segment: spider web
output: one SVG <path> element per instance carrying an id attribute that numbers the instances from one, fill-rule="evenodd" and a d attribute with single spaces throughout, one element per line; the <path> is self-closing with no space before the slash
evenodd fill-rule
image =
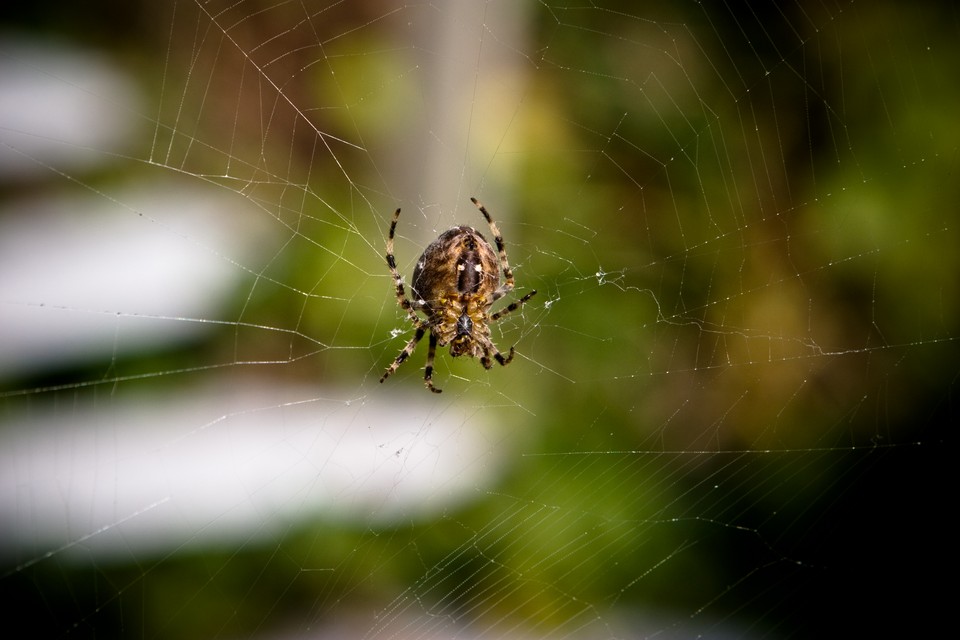
<path id="1" fill-rule="evenodd" d="M 923 637 L 948 617 L 946 594 L 930 579 L 952 554 L 946 536 L 948 427 L 955 421 L 958 363 L 957 103 L 958 15 L 951 4 L 829 2 L 776 4 L 485 3 L 255 2 L 108 3 L 80 14 L 70 4 L 9 14 L 0 39 L 0 549 L 3 599 L 39 636 L 461 638 L 783 637 L 882 631 Z M 426 340 L 382 386 L 376 381 L 413 334 L 382 257 L 392 211 L 402 206 L 395 258 L 407 279 L 425 245 L 455 223 L 486 227 L 468 197 L 481 198 L 502 230 L 518 287 L 495 310 L 537 288 L 538 296 L 492 328 L 499 349 L 518 348 L 513 363 L 490 370 L 439 350 L 431 395 L 422 385 Z"/>

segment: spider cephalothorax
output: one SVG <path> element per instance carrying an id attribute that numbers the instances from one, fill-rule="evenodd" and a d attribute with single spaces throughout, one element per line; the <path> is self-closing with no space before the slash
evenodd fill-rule
<path id="1" fill-rule="evenodd" d="M 410 355 L 420 340 L 429 332 L 429 343 L 425 373 L 425 384 L 433 392 L 441 392 L 431 383 L 436 348 L 449 345 L 451 356 L 479 357 L 484 368 L 491 368 L 493 359 L 503 366 L 512 360 L 514 353 L 513 346 L 505 358 L 490 339 L 489 324 L 520 307 L 536 294 L 535 290 L 492 315 L 488 312 L 493 303 L 514 289 L 514 278 L 508 263 L 503 239 L 496 225 L 483 205 L 475 199 L 471 198 L 488 223 L 497 247 L 497 254 L 477 230 L 468 226 L 457 226 L 443 233 L 426 248 L 415 266 L 411 288 L 413 302 L 406 297 L 402 278 L 397 271 L 393 250 L 394 236 L 400 213 L 399 208 L 395 211 L 388 236 L 386 260 L 395 284 L 398 303 L 404 308 L 416 328 L 414 336 L 381 377 L 381 383 Z M 418 310 L 426 315 L 425 321 L 416 314 Z M 500 286 L 500 270 L 505 282 Z"/>

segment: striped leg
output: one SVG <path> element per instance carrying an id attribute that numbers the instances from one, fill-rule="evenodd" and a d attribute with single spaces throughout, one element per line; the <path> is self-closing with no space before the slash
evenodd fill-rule
<path id="1" fill-rule="evenodd" d="M 471 201 L 475 204 L 486 220 L 489 226 L 497 248 L 505 282 L 492 294 L 491 303 L 502 297 L 511 291 L 515 287 L 514 277 L 508 261 L 503 238 L 496 224 L 482 203 L 472 196 Z"/>
<path id="2" fill-rule="evenodd" d="M 397 368 L 411 355 L 419 341 L 422 339 L 426 331 L 426 326 L 419 326 L 416 331 L 414 336 L 380 378 L 379 382 L 383 383 L 386 378 L 396 371 Z M 432 354 L 435 349 L 435 338 L 431 332 L 431 352 L 428 356 L 428 371 L 432 374 Z"/>
<path id="3" fill-rule="evenodd" d="M 431 331 L 429 338 L 427 358 L 425 369 L 425 373 L 424 382 L 428 389 L 435 393 L 442 393 L 441 389 L 435 387 L 432 382 L 433 365 L 438 341 L 437 335 Z"/>
<path id="4" fill-rule="evenodd" d="M 491 350 L 493 353 L 493 357 L 501 366 L 505 366 L 513 360 L 515 351 L 514 347 L 510 348 L 508 356 L 504 357 L 499 351 L 492 341 L 488 341 L 486 348 L 487 354 L 481 357 L 481 363 L 486 369 L 490 369 L 492 366 L 492 361 L 488 354 Z"/>
<path id="5" fill-rule="evenodd" d="M 535 295 L 538 291 L 533 290 L 524 296 L 519 300 L 512 303 L 506 307 L 495 313 L 490 316 L 490 323 L 495 322 L 504 316 L 505 316 L 519 308 Z"/>
<path id="6" fill-rule="evenodd" d="M 412 304 L 406 296 L 402 277 L 397 270 L 394 252 L 394 244 L 395 230 L 398 222 L 401 209 L 397 208 L 394 214 L 389 231 L 386 247 L 386 260 L 395 284 L 396 294 L 398 303 L 407 313 L 413 323 L 417 326 L 422 325 L 421 321 L 416 314 Z"/>

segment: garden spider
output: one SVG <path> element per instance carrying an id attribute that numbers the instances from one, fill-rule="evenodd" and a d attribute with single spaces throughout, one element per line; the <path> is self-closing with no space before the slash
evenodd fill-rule
<path id="1" fill-rule="evenodd" d="M 415 326 L 415 334 L 380 378 L 382 384 L 412 353 L 419 341 L 429 332 L 429 340 L 424 379 L 426 387 L 437 394 L 443 391 L 433 385 L 432 377 L 436 348 L 450 344 L 450 356 L 479 357 L 484 368 L 491 369 L 493 359 L 502 366 L 509 364 L 514 356 L 514 346 L 505 358 L 490 339 L 489 325 L 519 308 L 536 294 L 534 290 L 494 314 L 488 314 L 492 304 L 511 291 L 515 286 L 513 274 L 508 262 L 503 239 L 495 223 L 483 205 L 476 198 L 471 198 L 487 222 L 496 243 L 499 259 L 483 236 L 471 226 L 458 226 L 443 233 L 425 249 L 414 269 L 411 290 L 413 301 L 406 299 L 402 277 L 397 270 L 394 254 L 394 236 L 400 213 L 399 207 L 394 213 L 386 244 L 386 260 L 395 284 L 397 300 Z M 426 315 L 425 321 L 416 314 L 418 310 Z M 500 285 L 500 268 L 506 281 Z"/>

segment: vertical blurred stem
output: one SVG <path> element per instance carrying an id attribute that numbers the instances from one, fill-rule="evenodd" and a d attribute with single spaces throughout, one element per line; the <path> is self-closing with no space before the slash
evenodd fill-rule
<path id="1" fill-rule="evenodd" d="M 399 168 L 418 189 L 416 194 L 424 205 L 439 203 L 441 210 L 458 210 L 487 181 L 494 190 L 509 178 L 501 162 L 491 169 L 492 162 L 522 100 L 523 81 L 530 68 L 521 52 L 528 37 L 529 14 L 522 2 L 478 3 L 471 0 L 456 0 L 444 4 L 415 34 L 415 49 L 424 55 L 422 97 L 425 113 L 420 114 L 412 141 L 422 162 L 407 162 Z M 486 198 L 496 203 L 495 210 L 501 218 L 507 209 L 504 195 L 487 190 Z"/>

